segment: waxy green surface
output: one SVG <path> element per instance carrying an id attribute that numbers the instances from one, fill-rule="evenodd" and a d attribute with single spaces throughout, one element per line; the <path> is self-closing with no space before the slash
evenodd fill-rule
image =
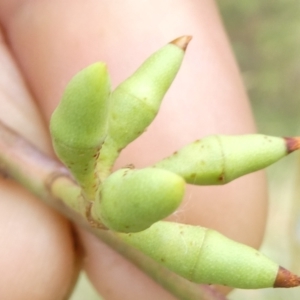
<path id="1" fill-rule="evenodd" d="M 103 183 L 93 207 L 93 216 L 110 229 L 120 232 L 135 232 L 144 230 L 156 222 L 166 217 L 177 209 L 183 198 L 185 187 L 185 182 L 180 176 L 165 170 L 149 168 L 137 170 L 127 169 L 120 169 L 109 176 Z"/>
<path id="2" fill-rule="evenodd" d="M 196 283 L 219 284 L 238 288 L 253 289 L 273 287 L 278 272 L 279 266 L 258 251 L 252 248 L 229 239 L 217 232 L 213 230 L 201 227 L 161 221 L 156 223 L 146 230 L 138 233 L 122 234 L 117 234 L 121 239 L 143 252 L 176 273 Z"/>
<path id="3" fill-rule="evenodd" d="M 108 130 L 108 134 L 100 154 L 99 161 L 99 171 L 104 177 L 108 175 L 115 160 L 123 148 L 142 134 L 149 125 L 154 119 L 158 112 L 162 100 L 175 77 L 181 65 L 185 52 L 185 50 L 174 44 L 170 43 L 165 46 L 153 54 L 138 68 L 134 74 L 118 86 L 112 93 L 111 105 L 109 113 Z"/>
<path id="4" fill-rule="evenodd" d="M 286 142 L 285 138 L 269 136 L 258 134 L 251 134 L 249 135 L 240 135 L 234 136 L 217 135 L 209 136 L 188 145 L 179 150 L 169 157 L 155 164 L 154 167 L 162 168 L 173 172 L 183 177 L 188 183 L 202 185 L 213 185 L 224 184 L 244 175 L 264 168 L 274 163 L 288 154 Z"/>
<path id="5" fill-rule="evenodd" d="M 60 159 L 69 169 L 82 188 L 85 195 L 88 199 L 94 199 L 96 190 L 99 183 L 95 169 L 97 159 L 99 152 L 107 133 L 107 123 L 110 92 L 110 81 L 105 63 L 96 63 L 84 69 L 74 76 L 67 86 L 60 103 L 52 115 L 50 123 L 50 128 L 54 149 L 57 155 Z"/>

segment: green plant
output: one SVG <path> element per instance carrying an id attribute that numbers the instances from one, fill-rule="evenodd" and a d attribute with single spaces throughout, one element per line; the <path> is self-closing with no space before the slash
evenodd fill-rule
<path id="1" fill-rule="evenodd" d="M 122 149 L 141 134 L 157 114 L 161 100 L 169 87 L 179 68 L 190 37 L 182 37 L 169 44 L 150 57 L 136 73 L 111 93 L 107 70 L 103 63 L 97 63 L 88 67 L 75 76 L 68 85 L 61 103 L 52 117 L 51 128 L 54 147 L 58 156 L 70 171 L 72 175 L 57 162 L 42 154 L 12 131 L 0 123 L 0 161 L 1 171 L 9 175 L 71 219 L 92 232 L 141 268 L 180 299 L 226 299 L 207 287 L 199 287 L 166 270 L 163 265 L 191 281 L 206 283 L 218 283 L 242 288 L 285 287 L 299 286 L 300 282 L 299 278 L 270 260 L 254 249 L 232 241 L 213 230 L 169 222 L 159 221 L 178 207 L 183 195 L 185 182 L 193 184 L 223 184 L 245 174 L 263 168 L 299 148 L 299 138 L 281 138 L 258 135 L 232 136 L 214 136 L 205 138 L 186 146 L 171 156 L 144 169 L 138 170 L 129 165 L 112 173 L 114 162 Z M 159 263 L 154 263 L 151 259 L 130 247 L 127 244 L 139 249 Z"/>
<path id="2" fill-rule="evenodd" d="M 54 147 L 59 158 L 67 166 L 82 188 L 82 200 L 85 204 L 86 217 L 93 226 L 104 227 L 117 232 L 124 232 L 129 234 L 118 233 L 119 237 L 177 273 L 192 281 L 206 283 L 215 283 L 243 288 L 282 287 L 298 286 L 300 282 L 299 278 L 280 267 L 253 249 L 229 240 L 217 232 L 203 228 L 164 222 L 159 221 L 173 212 L 179 205 L 184 193 L 184 182 L 201 185 L 226 183 L 248 173 L 264 168 L 300 147 L 298 138 L 283 138 L 260 135 L 228 136 L 211 136 L 188 145 L 171 156 L 145 169 L 137 170 L 127 167 L 112 173 L 112 167 L 121 150 L 141 134 L 152 121 L 157 114 L 161 100 L 178 72 L 190 37 L 185 36 L 175 40 L 149 57 L 140 68 L 109 95 L 109 81 L 106 67 L 99 62 L 83 70 L 71 80 L 60 104 L 54 113 L 50 124 Z"/>

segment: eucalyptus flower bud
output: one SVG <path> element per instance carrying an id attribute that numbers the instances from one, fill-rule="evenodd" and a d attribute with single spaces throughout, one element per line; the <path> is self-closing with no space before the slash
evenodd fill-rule
<path id="1" fill-rule="evenodd" d="M 101 222 L 110 229 L 120 232 L 135 232 L 144 230 L 156 222 L 166 217 L 178 208 L 183 198 L 184 193 L 185 183 L 183 179 L 177 175 L 168 171 L 159 169 L 148 168 L 137 170 L 125 168 L 127 169 L 121 169 L 113 173 L 103 182 L 93 206 L 92 213 L 94 219 Z"/>
<path id="2" fill-rule="evenodd" d="M 292 287 L 300 285 L 300 278 L 281 267 L 258 251 L 250 247 L 234 241 L 213 230 L 201 227 L 161 221 L 156 223 L 146 230 L 138 233 L 117 234 L 122 240 L 138 249 L 158 262 L 164 265 L 169 269 L 191 281 L 196 283 L 217 284 L 246 289 L 254 289 L 272 287 Z"/>
<path id="3" fill-rule="evenodd" d="M 169 170 L 183 177 L 189 184 L 206 185 L 213 185 L 224 184 L 244 175 L 264 168 L 272 164 L 293 151 L 299 149 L 300 143 L 299 138 L 287 138 L 275 137 L 258 134 L 251 134 L 249 135 L 231 136 L 219 135 L 209 136 L 188 145 L 184 147 L 170 156 L 155 164 L 154 167 Z"/>
<path id="4" fill-rule="evenodd" d="M 113 91 L 109 115 L 108 134 L 99 157 L 100 162 L 98 171 L 101 173 L 105 173 L 103 177 L 108 175 L 112 166 L 120 151 L 131 142 L 140 136 L 157 115 L 162 99 L 169 88 L 179 69 L 183 59 L 187 45 L 192 37 L 184 36 L 171 42 L 153 54 L 136 70 L 134 74 L 123 82 Z"/>
<path id="5" fill-rule="evenodd" d="M 54 149 L 57 155 L 70 171 L 82 188 L 87 198 L 93 200 L 98 184 L 98 180 L 95 168 L 100 149 L 106 136 L 109 99 L 110 93 L 110 82 L 108 72 L 105 64 L 99 62 L 91 65 L 81 71 L 74 76 L 66 87 L 61 101 L 51 117 L 50 128 Z"/>

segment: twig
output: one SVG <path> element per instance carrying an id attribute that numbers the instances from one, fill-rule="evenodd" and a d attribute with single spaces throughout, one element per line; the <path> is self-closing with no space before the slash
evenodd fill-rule
<path id="1" fill-rule="evenodd" d="M 81 195 L 81 191 L 70 175 L 67 169 L 58 162 L 43 154 L 27 141 L 23 138 L 0 122 L 0 172 L 9 176 L 20 183 L 38 197 L 72 221 L 92 233 L 147 274 L 154 280 L 179 299 L 186 300 L 226 300 L 226 298 L 211 287 L 203 285 L 198 285 L 190 282 L 173 273 L 130 246 L 121 241 L 111 232 L 107 230 L 103 230 L 97 226 L 93 227 L 86 218 L 87 214 L 85 210 L 85 206 Z"/>

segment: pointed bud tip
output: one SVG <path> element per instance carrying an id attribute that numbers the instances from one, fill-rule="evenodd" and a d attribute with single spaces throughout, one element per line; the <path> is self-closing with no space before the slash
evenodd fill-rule
<path id="1" fill-rule="evenodd" d="M 169 43 L 177 46 L 180 48 L 184 51 L 185 51 L 189 43 L 192 38 L 192 36 L 187 35 L 179 37 Z"/>
<path id="2" fill-rule="evenodd" d="M 292 273 L 284 268 L 280 266 L 278 271 L 277 276 L 274 283 L 274 288 L 287 288 L 300 286 L 300 277 Z"/>
<path id="3" fill-rule="evenodd" d="M 285 138 L 284 138 L 286 142 L 287 150 L 288 153 L 290 153 L 296 150 L 300 149 L 300 137 L 287 137 Z"/>

